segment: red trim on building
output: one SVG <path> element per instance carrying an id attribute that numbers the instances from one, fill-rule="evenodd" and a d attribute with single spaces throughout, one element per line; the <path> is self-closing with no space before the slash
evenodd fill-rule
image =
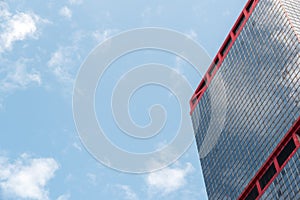
<path id="1" fill-rule="evenodd" d="M 266 161 L 262 166 L 257 173 L 244 190 L 239 197 L 238 200 L 258 200 L 268 188 L 275 179 L 283 169 L 288 162 L 290 160 L 300 147 L 300 116 L 285 136 L 277 146 Z M 259 192 L 250 194 L 251 192 L 256 190 Z M 272 166 L 273 168 L 274 173 L 272 173 Z M 274 170 L 275 165 L 275 172 Z"/>
<path id="2" fill-rule="evenodd" d="M 228 53 L 239 35 L 248 20 L 250 16 L 253 12 L 259 1 L 260 0 L 248 0 L 248 1 L 239 17 L 235 23 L 232 29 L 226 38 L 225 41 L 218 52 L 209 68 L 193 95 L 190 101 L 190 107 L 191 109 L 190 114 L 192 114 L 195 108 L 199 102 L 214 76 L 221 66 Z"/>

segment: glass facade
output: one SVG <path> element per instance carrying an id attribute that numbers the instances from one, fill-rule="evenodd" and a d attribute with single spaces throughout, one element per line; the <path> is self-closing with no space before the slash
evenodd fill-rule
<path id="1" fill-rule="evenodd" d="M 300 0 L 261 0 L 258 4 L 228 53 L 210 84 L 192 113 L 192 118 L 198 149 L 202 146 L 204 141 L 214 145 L 208 154 L 200 157 L 202 167 L 209 199 L 237 199 L 242 192 L 300 115 L 300 45 L 299 41 L 300 19 Z M 300 199 L 300 151 L 298 150 L 279 175 L 263 195 L 261 199 Z M 225 111 L 225 118 L 224 123 L 217 123 L 221 120 L 211 120 L 221 118 Z M 221 131 L 221 135 L 209 130 Z M 213 139 L 217 135 L 217 140 L 213 143 Z"/>
<path id="2" fill-rule="evenodd" d="M 281 172 L 276 178 L 271 185 L 263 195 L 261 199 L 270 200 L 288 200 L 286 199 L 295 200 L 299 200 L 300 198 L 300 150 L 297 151 L 297 152 Z"/>

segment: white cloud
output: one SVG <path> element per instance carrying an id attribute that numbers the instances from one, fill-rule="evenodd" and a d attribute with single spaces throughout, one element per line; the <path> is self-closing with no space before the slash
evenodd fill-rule
<path id="1" fill-rule="evenodd" d="M 116 32 L 116 30 L 108 29 L 104 29 L 106 30 L 98 31 L 100 30 L 95 31 L 92 33 L 92 37 L 99 43 L 105 41 L 107 39 Z"/>
<path id="2" fill-rule="evenodd" d="M 17 89 L 25 89 L 30 85 L 34 84 L 39 85 L 41 85 L 42 81 L 41 76 L 39 72 L 33 69 L 30 70 L 25 66 L 31 61 L 27 59 L 20 59 L 14 63 L 8 62 L 7 63 L 3 60 L 4 64 L 9 65 L 7 66 L 2 66 L 3 71 L 1 72 L 0 70 L 0 75 L 5 74 L 3 79 L 0 79 L 0 92 L 11 92 Z"/>
<path id="3" fill-rule="evenodd" d="M 53 53 L 49 61 L 48 62 L 48 66 L 57 79 L 61 82 L 68 83 L 72 83 L 73 81 L 73 76 L 71 72 L 75 65 L 74 61 L 77 59 L 75 54 L 76 50 L 76 47 L 70 47 L 72 46 L 68 47 L 60 47 L 57 51 Z"/>
<path id="4" fill-rule="evenodd" d="M 183 75 L 184 69 L 186 63 L 185 62 L 181 57 L 177 56 L 176 55 L 175 62 L 175 68 L 174 70 L 178 73 L 182 75 Z"/>
<path id="5" fill-rule="evenodd" d="M 15 12 L 11 12 L 7 3 L 0 1 L 0 109 L 3 108 L 2 102 L 6 96 L 19 89 L 26 89 L 30 86 L 35 85 L 42 85 L 42 80 L 40 72 L 31 64 L 35 63 L 36 57 L 28 59 L 21 56 L 17 57 L 11 61 L 7 56 L 2 56 L 2 53 L 7 53 L 12 50 L 16 43 L 23 43 L 22 51 L 29 45 L 24 42 L 28 39 L 37 39 L 40 33 L 40 25 L 46 23 L 50 22 L 41 18 L 33 12 L 23 12 L 19 11 Z"/>
<path id="6" fill-rule="evenodd" d="M 81 152 L 82 150 L 82 149 L 81 145 L 76 142 L 73 142 L 72 146 L 76 149 Z"/>
<path id="7" fill-rule="evenodd" d="M 195 31 L 191 29 L 192 30 L 190 30 L 184 34 L 186 35 L 186 36 L 193 40 L 197 40 L 198 35 Z"/>
<path id="8" fill-rule="evenodd" d="M 0 53 L 1 53 L 12 48 L 13 44 L 17 41 L 21 41 L 30 38 L 37 38 L 37 25 L 38 23 L 43 21 L 40 17 L 33 13 L 29 12 L 30 13 L 18 12 L 15 14 L 10 13 L 8 5 L 0 2 L 0 7 L 1 11 L 0 18 Z"/>
<path id="9" fill-rule="evenodd" d="M 132 190 L 130 186 L 126 185 L 118 185 L 116 186 L 124 192 L 124 194 L 123 198 L 126 200 L 138 200 L 138 197 L 136 193 Z"/>
<path id="10" fill-rule="evenodd" d="M 3 2 L 0 2 L 0 11 L 1 9 L 0 15 L 0 19 L 4 19 L 8 18 L 11 14 L 9 11 L 9 8 L 7 4 Z"/>
<path id="11" fill-rule="evenodd" d="M 73 83 L 77 70 L 82 63 L 81 62 L 83 61 L 82 56 L 83 52 L 82 52 L 83 46 L 86 45 L 87 41 L 95 41 L 98 43 L 108 38 L 116 30 L 109 29 L 101 31 L 78 31 L 71 36 L 72 40 L 72 44 L 67 46 L 62 46 L 58 48 L 55 52 L 53 52 L 47 64 L 50 70 L 61 83 Z M 83 56 L 87 56 L 86 52 L 84 52 L 86 54 Z"/>
<path id="12" fill-rule="evenodd" d="M 178 167 L 173 168 L 169 167 L 159 171 L 151 173 L 146 177 L 146 182 L 150 190 L 155 192 L 156 193 L 162 193 L 162 195 L 165 195 L 175 191 L 183 187 L 186 183 L 186 176 L 194 170 L 194 169 L 191 163 L 186 163 L 186 166 L 182 168 Z"/>
<path id="13" fill-rule="evenodd" d="M 72 11 L 66 6 L 65 6 L 61 8 L 59 12 L 60 15 L 69 19 L 72 18 Z"/>
<path id="14" fill-rule="evenodd" d="M 56 199 L 59 200 L 69 200 L 71 196 L 70 194 L 64 194 L 60 196 Z"/>
<path id="15" fill-rule="evenodd" d="M 2 192 L 4 196 L 9 197 L 14 197 L 20 199 L 47 200 L 49 192 L 46 188 L 47 182 L 54 177 L 54 173 L 59 167 L 57 162 L 52 158 L 31 158 L 25 154 L 21 156 L 21 158 L 11 163 L 8 158 L 4 157 L 0 157 L 0 187 Z"/>

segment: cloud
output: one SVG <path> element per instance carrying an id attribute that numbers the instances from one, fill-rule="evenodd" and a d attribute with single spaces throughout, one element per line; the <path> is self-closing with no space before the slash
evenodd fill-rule
<path id="1" fill-rule="evenodd" d="M 11 14 L 9 11 L 9 8 L 7 4 L 3 2 L 0 2 L 0 10 L 1 10 L 0 14 L 0 18 L 1 20 L 4 19 L 8 18 Z"/>
<path id="2" fill-rule="evenodd" d="M 76 53 L 77 50 L 75 46 L 71 46 L 67 47 L 61 47 L 54 52 L 48 62 L 48 66 L 57 79 L 61 82 L 68 83 L 72 83 L 74 77 L 71 71 L 74 67 L 75 63 L 73 62 L 77 59 L 75 57 L 77 56 Z"/>
<path id="3" fill-rule="evenodd" d="M 74 33 L 71 37 L 72 41 L 72 44 L 59 47 L 55 52 L 53 52 L 47 64 L 50 70 L 61 83 L 73 84 L 76 72 L 79 67 L 83 61 L 83 57 L 87 56 L 89 52 L 84 52 L 83 48 L 88 42 L 93 41 L 93 45 L 95 45 L 95 41 L 98 43 L 108 38 L 111 34 L 115 32 L 115 30 L 110 29 L 106 29 L 102 31 L 97 30 L 95 31 L 78 31 Z"/>
<path id="4" fill-rule="evenodd" d="M 11 12 L 8 4 L 3 1 L 0 1 L 0 110 L 4 107 L 2 104 L 6 96 L 17 90 L 22 89 L 26 89 L 30 86 L 34 85 L 38 85 L 38 86 L 42 84 L 42 78 L 40 72 L 37 68 L 33 67 L 33 63 L 36 63 L 36 58 L 38 57 L 28 59 L 21 56 L 17 56 L 15 51 L 10 52 L 17 43 L 25 43 L 26 40 L 31 39 L 38 39 L 40 32 L 40 25 L 50 22 L 44 19 L 32 12 L 20 12 L 22 11 Z M 27 44 L 23 45 L 23 49 L 18 49 L 23 51 L 27 48 Z M 14 58 L 9 58 L 11 54 Z"/>
<path id="5" fill-rule="evenodd" d="M 191 29 L 192 30 L 190 30 L 184 34 L 187 36 L 187 37 L 193 40 L 197 40 L 198 34 L 195 32 L 197 31 L 195 31 Z"/>
<path id="6" fill-rule="evenodd" d="M 138 196 L 137 195 L 130 187 L 131 186 L 125 185 L 118 185 L 116 186 L 124 192 L 124 194 L 123 198 L 126 200 L 138 200 Z"/>
<path id="7" fill-rule="evenodd" d="M 8 158 L 4 157 L 0 157 L 0 188 L 4 196 L 8 197 L 12 197 L 20 199 L 46 200 L 49 199 L 48 194 L 49 193 L 46 189 L 47 182 L 54 177 L 54 173 L 59 167 L 57 162 L 52 158 L 31 158 L 25 154 L 21 156 L 21 158 L 11 163 Z"/>
<path id="8" fill-rule="evenodd" d="M 2 71 L 0 71 L 0 75 L 3 75 L 4 79 L 0 79 L 0 93 L 6 92 L 5 93 L 11 92 L 18 89 L 25 89 L 30 85 L 34 84 L 39 85 L 41 85 L 42 81 L 42 80 L 41 76 L 39 72 L 33 69 L 29 70 L 26 65 L 31 61 L 28 59 L 24 59 L 22 58 L 20 59 L 14 63 L 9 62 L 1 59 L 2 63 L 1 62 L 0 66 L 2 69 Z"/>
<path id="9" fill-rule="evenodd" d="M 76 142 L 73 142 L 72 146 L 76 149 L 81 152 L 82 150 L 82 149 L 81 145 Z"/>
<path id="10" fill-rule="evenodd" d="M 116 32 L 118 31 L 111 29 L 106 29 L 101 31 L 99 30 L 92 32 L 92 34 L 91 34 L 94 39 L 99 43 L 105 41 L 107 39 Z"/>
<path id="11" fill-rule="evenodd" d="M 15 61 L 11 61 L 0 57 L 0 111 L 4 109 L 5 109 L 5 98 L 10 95 L 17 91 L 21 90 L 25 90 L 29 88 L 30 87 L 38 87 L 42 85 L 42 77 L 40 72 L 36 69 L 30 66 L 31 65 L 33 64 L 33 59 L 19 58 L 19 59 Z"/>
<path id="12" fill-rule="evenodd" d="M 31 12 L 26 13 L 22 12 L 18 12 L 14 14 L 10 13 L 8 5 L 6 3 L 0 2 L 0 8 L 1 12 L 0 17 L 0 52 L 1 53 L 8 50 L 11 50 L 14 43 L 18 41 L 22 41 L 29 38 L 37 38 L 37 24 L 44 21 L 37 15 Z"/>
<path id="13" fill-rule="evenodd" d="M 62 7 L 59 11 L 59 14 L 64 17 L 70 19 L 72 18 L 72 11 L 66 6 Z"/>
<path id="14" fill-rule="evenodd" d="M 64 194 L 60 196 L 56 199 L 59 200 L 68 200 L 72 197 L 71 196 L 70 194 Z"/>
<path id="15" fill-rule="evenodd" d="M 146 177 L 146 183 L 149 189 L 154 192 L 157 193 L 162 193 L 162 195 L 165 195 L 175 191 L 183 187 L 186 183 L 186 176 L 194 170 L 194 169 L 191 163 L 186 163 L 186 166 L 181 168 L 177 167 L 173 168 L 169 167 L 159 171 L 151 173 Z"/>

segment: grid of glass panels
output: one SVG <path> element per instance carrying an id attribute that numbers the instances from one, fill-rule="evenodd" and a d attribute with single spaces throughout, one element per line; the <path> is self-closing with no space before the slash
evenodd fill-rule
<path id="1" fill-rule="evenodd" d="M 211 106 L 212 99 L 227 99 L 225 123 L 217 143 L 206 157 L 200 158 L 209 199 L 236 199 L 247 185 L 298 117 L 300 113 L 299 93 L 300 89 L 300 44 L 295 32 L 292 27 L 279 0 L 265 0 L 260 2 L 225 59 L 216 75 L 194 111 L 192 117 L 198 149 L 200 148 L 210 126 L 217 131 L 220 124 L 211 123 L 212 113 L 216 113 L 215 109 L 223 105 Z M 226 90 L 224 95 L 224 91 L 217 91 L 223 88 L 218 86 L 221 80 Z M 292 176 L 300 176 L 299 171 L 291 170 Z"/>
<path id="2" fill-rule="evenodd" d="M 300 150 L 297 151 L 297 152 L 288 163 L 263 195 L 261 199 L 268 200 L 299 200 L 300 198 Z"/>
<path id="3" fill-rule="evenodd" d="M 280 0 L 280 1 L 282 5 L 286 11 L 286 15 L 287 14 L 290 21 L 293 26 L 294 31 L 297 33 L 299 39 L 300 41 L 300 21 L 299 23 L 300 15 L 300 0 Z"/>

